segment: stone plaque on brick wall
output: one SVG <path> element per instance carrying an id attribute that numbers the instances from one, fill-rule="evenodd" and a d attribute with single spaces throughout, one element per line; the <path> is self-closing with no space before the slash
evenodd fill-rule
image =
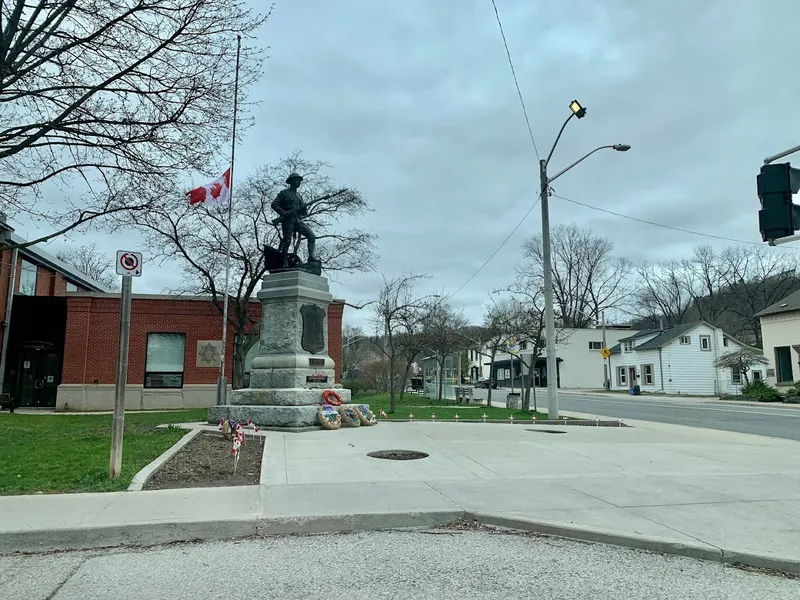
<path id="1" fill-rule="evenodd" d="M 211 368 L 219 368 L 223 346 L 221 340 L 199 340 L 197 343 L 196 366 L 200 368 L 206 367 Z"/>

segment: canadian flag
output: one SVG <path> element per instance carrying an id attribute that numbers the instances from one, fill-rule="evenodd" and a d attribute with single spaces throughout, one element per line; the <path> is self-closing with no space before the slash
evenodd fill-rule
<path id="1" fill-rule="evenodd" d="M 213 206 L 217 206 L 227 204 L 230 198 L 230 167 L 222 176 L 209 183 L 186 192 L 190 205 L 202 203 Z"/>

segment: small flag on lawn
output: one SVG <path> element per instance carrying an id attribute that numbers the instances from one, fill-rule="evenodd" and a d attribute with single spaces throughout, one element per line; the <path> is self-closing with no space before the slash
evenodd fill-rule
<path id="1" fill-rule="evenodd" d="M 218 206 L 228 204 L 230 197 L 230 167 L 224 174 L 206 185 L 202 185 L 185 193 L 191 205 L 203 203 L 210 206 Z"/>

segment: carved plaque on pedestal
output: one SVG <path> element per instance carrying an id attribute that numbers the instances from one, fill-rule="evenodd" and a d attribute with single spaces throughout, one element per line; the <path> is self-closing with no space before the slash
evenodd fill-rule
<path id="1" fill-rule="evenodd" d="M 325 311 L 317 305 L 313 304 L 303 305 L 300 311 L 303 323 L 302 327 L 301 346 L 303 349 L 313 354 L 320 352 L 324 349 L 325 345 L 324 334 L 324 323 Z"/>

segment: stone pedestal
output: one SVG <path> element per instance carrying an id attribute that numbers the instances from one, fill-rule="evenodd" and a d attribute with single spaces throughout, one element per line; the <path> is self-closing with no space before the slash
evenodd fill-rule
<path id="1" fill-rule="evenodd" d="M 258 354 L 251 363 L 250 388 L 232 391 L 230 406 L 214 406 L 209 409 L 209 422 L 218 422 L 220 418 L 248 419 L 258 425 L 266 427 L 305 427 L 318 424 L 317 408 L 322 402 L 322 392 L 334 388 L 345 404 L 350 402 L 350 391 L 335 383 L 335 364 L 328 354 L 328 333 L 327 310 L 332 299 L 326 278 L 301 271 L 289 271 L 266 275 L 257 296 L 262 305 L 261 330 Z"/>

